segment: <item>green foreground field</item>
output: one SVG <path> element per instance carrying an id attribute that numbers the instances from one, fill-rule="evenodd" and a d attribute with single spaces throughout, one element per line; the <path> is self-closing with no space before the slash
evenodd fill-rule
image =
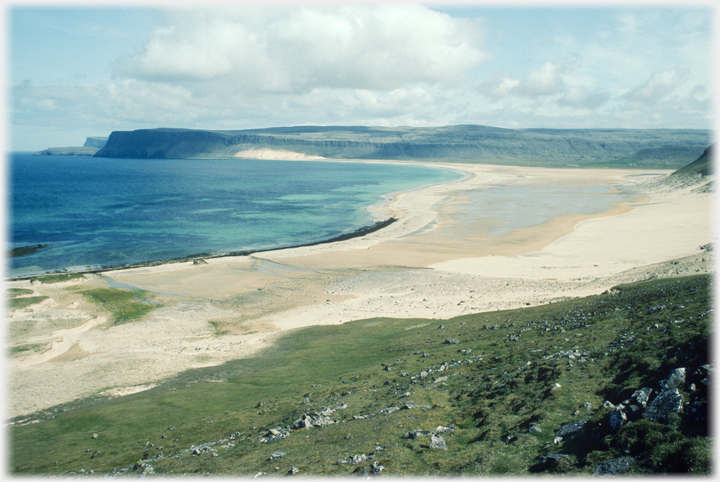
<path id="1" fill-rule="evenodd" d="M 85 399 L 24 418 L 9 429 L 9 469 L 13 475 L 66 474 L 138 474 L 286 475 L 468 475 L 589 474 L 607 467 L 622 467 L 625 475 L 672 473 L 708 474 L 713 464 L 707 417 L 707 386 L 709 374 L 708 342 L 712 329 L 712 279 L 707 275 L 620 286 L 601 295 L 525 309 L 474 314 L 445 320 L 411 319 L 372 319 L 293 330 L 257 357 L 186 372 L 152 389 L 126 397 Z M 617 406 L 645 386 L 653 390 L 648 407 L 674 369 L 685 368 L 686 379 L 678 387 L 684 406 L 664 419 L 627 419 L 617 431 L 611 427 L 609 402 Z M 301 419 L 324 426 L 295 428 Z"/>

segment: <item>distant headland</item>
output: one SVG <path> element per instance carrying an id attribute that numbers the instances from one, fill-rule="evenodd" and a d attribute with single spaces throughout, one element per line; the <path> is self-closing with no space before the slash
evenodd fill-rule
<path id="1" fill-rule="evenodd" d="M 82 147 L 45 149 L 37 154 L 60 155 L 89 155 L 108 158 L 243 158 L 254 152 L 263 153 L 262 158 L 285 159 L 367 159 L 445 161 L 472 163 L 546 166 L 621 167 L 655 167 L 676 169 L 698 158 L 712 141 L 712 132 L 708 130 L 680 129 L 508 129 L 476 125 L 458 125 L 438 127 L 303 126 L 240 130 L 210 130 L 163 128 L 112 132 L 108 138 L 90 137 Z"/>

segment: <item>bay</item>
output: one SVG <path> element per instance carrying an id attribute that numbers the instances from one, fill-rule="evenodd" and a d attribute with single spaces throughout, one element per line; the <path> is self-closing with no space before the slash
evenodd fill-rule
<path id="1" fill-rule="evenodd" d="M 308 244 L 351 233 L 376 221 L 367 207 L 387 200 L 389 195 L 433 184 L 460 180 L 464 176 L 457 171 L 427 166 L 369 163 L 235 159 L 116 159 L 63 156 L 36 156 L 26 153 L 14 153 L 9 156 L 8 182 L 9 194 L 8 228 L 10 248 L 43 245 L 48 246 L 31 254 L 8 259 L 9 276 L 16 277 L 65 270 L 74 271 L 173 259 L 201 254 L 214 255 L 239 251 L 252 251 Z"/>

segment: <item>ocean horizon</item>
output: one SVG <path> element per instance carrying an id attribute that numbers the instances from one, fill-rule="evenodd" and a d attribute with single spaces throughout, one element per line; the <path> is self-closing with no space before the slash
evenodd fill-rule
<path id="1" fill-rule="evenodd" d="M 8 179 L 8 249 L 43 246 L 38 251 L 7 259 L 7 276 L 20 277 L 55 272 L 76 272 L 199 256 L 215 256 L 237 252 L 269 250 L 320 242 L 350 234 L 380 221 L 369 208 L 389 201 L 394 194 L 464 178 L 460 172 L 435 166 L 337 161 L 286 161 L 243 159 L 117 159 L 74 156 L 41 156 L 18 152 L 9 154 Z"/>

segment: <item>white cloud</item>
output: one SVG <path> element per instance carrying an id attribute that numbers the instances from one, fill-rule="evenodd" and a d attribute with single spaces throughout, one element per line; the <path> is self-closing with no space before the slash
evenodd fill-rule
<path id="1" fill-rule="evenodd" d="M 559 105 L 580 109 L 594 109 L 605 103 L 609 100 L 610 96 L 607 92 L 600 90 L 590 92 L 585 87 L 570 86 L 558 100 Z"/>
<path id="2" fill-rule="evenodd" d="M 433 83 L 456 80 L 485 59 L 479 25 L 472 20 L 460 19 L 419 6 L 401 5 L 388 7 L 256 9 L 191 11 L 174 12 L 168 16 L 168 25 L 157 30 L 134 56 L 117 61 L 116 75 L 143 80 L 185 82 L 194 89 L 211 85 L 232 86 L 236 92 L 245 90 L 286 93 L 308 92 L 317 87 L 389 90 L 408 87 L 410 83 Z"/>
<path id="3" fill-rule="evenodd" d="M 654 104 L 675 90 L 681 83 L 684 79 L 685 75 L 677 67 L 672 69 L 657 71 L 653 73 L 645 83 L 632 89 L 625 96 L 631 101 L 646 104 Z"/>
<path id="4" fill-rule="evenodd" d="M 545 96 L 556 94 L 564 87 L 564 83 L 561 77 L 562 67 L 547 61 L 543 66 L 538 69 L 533 70 L 512 89 L 512 93 L 516 95 L 532 97 Z"/>

